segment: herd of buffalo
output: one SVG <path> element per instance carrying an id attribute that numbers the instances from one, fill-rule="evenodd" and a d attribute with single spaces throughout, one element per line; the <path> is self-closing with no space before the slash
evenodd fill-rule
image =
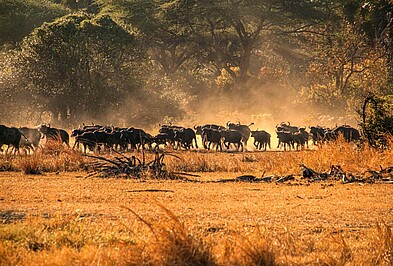
<path id="1" fill-rule="evenodd" d="M 222 151 L 223 149 L 240 151 L 244 150 L 250 137 L 254 139 L 255 149 L 264 150 L 271 147 L 271 134 L 264 130 L 251 131 L 250 127 L 253 123 L 246 125 L 238 123 L 227 122 L 225 126 L 213 124 L 206 124 L 192 128 L 170 125 L 160 125 L 159 133 L 154 136 L 139 128 L 121 128 L 112 126 L 90 125 L 84 125 L 77 129 L 72 130 L 71 135 L 75 140 L 72 148 L 82 149 L 83 152 L 113 149 L 122 151 L 140 149 L 158 149 L 162 147 L 171 146 L 176 149 L 198 149 L 197 135 L 199 135 L 204 149 L 213 149 Z M 348 142 L 359 140 L 361 135 L 358 130 L 348 125 L 337 126 L 333 129 L 317 126 L 310 127 L 308 132 L 305 127 L 293 126 L 288 122 L 283 122 L 275 126 L 278 140 L 278 148 L 300 150 L 308 146 L 310 140 L 315 145 L 328 141 L 336 140 L 340 135 Z M 49 125 L 44 124 L 34 128 L 22 127 L 18 128 L 0 125 L 0 150 L 3 145 L 7 145 L 6 154 L 11 147 L 18 153 L 24 148 L 26 152 L 32 152 L 42 144 L 44 140 L 57 140 L 69 146 L 70 137 L 66 130 L 54 128 Z"/>

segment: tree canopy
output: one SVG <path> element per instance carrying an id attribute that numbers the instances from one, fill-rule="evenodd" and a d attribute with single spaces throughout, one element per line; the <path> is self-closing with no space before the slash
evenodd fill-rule
<path id="1" fill-rule="evenodd" d="M 0 44 L 2 48 L 0 78 L 0 91 L 8 100 L 0 109 L 0 113 L 5 117 L 12 111 L 22 117 L 34 117 L 34 121 L 48 120 L 68 126 L 87 121 L 113 121 L 115 116 L 119 123 L 155 123 L 166 119 L 195 118 L 195 114 L 208 106 L 209 112 L 219 114 L 229 109 L 260 115 L 266 113 L 278 117 L 289 108 L 301 108 L 303 113 L 324 112 L 339 115 L 349 114 L 370 93 L 380 96 L 392 94 L 393 63 L 393 5 L 392 1 L 316 0 L 228 0 L 224 1 L 168 0 L 94 0 L 83 1 L 67 0 L 42 0 L 14 1 L 2 0 L 0 4 Z M 17 112 L 19 106 L 24 106 L 23 112 Z"/>

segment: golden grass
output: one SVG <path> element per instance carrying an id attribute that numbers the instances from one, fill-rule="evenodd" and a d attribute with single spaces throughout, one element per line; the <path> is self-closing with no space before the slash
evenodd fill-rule
<path id="1" fill-rule="evenodd" d="M 393 265 L 393 239 L 390 227 L 385 224 L 379 224 L 375 227 L 363 238 L 357 238 L 355 243 L 348 244 L 341 233 L 333 231 L 328 231 L 321 235 L 315 235 L 306 239 L 296 235 L 284 227 L 279 235 L 260 226 L 256 226 L 251 230 L 230 231 L 225 238 L 213 241 L 198 231 L 190 231 L 182 220 L 169 210 L 161 206 L 164 213 L 160 219 L 155 221 L 145 219 L 130 209 L 138 218 L 139 224 L 133 219 L 123 222 L 108 221 L 99 224 L 95 223 L 94 219 L 84 218 L 77 214 L 64 217 L 58 216 L 44 219 L 35 217 L 27 217 L 26 221 L 0 225 L 0 265 L 130 265 L 318 265 Z M 144 225 L 146 230 L 141 229 Z"/>
<path id="2" fill-rule="evenodd" d="M 43 172 L 77 171 L 84 170 L 87 159 L 80 152 L 72 150 L 72 149 L 56 141 L 48 141 L 44 147 L 40 147 L 32 155 L 12 155 L 0 156 L 0 171 L 21 171 L 27 174 L 39 174 Z"/>
<path id="3" fill-rule="evenodd" d="M 362 173 L 369 169 L 378 170 L 382 167 L 392 166 L 393 149 L 378 150 L 366 145 L 360 148 L 352 144 L 347 143 L 341 139 L 334 143 L 326 144 L 313 150 L 291 151 L 245 152 L 231 153 L 225 152 L 221 153 L 200 151 L 169 151 L 164 161 L 169 172 L 223 172 L 250 173 L 260 176 L 263 172 L 267 175 L 273 174 L 282 175 L 299 173 L 299 165 L 303 164 L 319 172 L 326 172 L 330 170 L 331 165 L 340 165 L 346 171 L 352 173 Z M 15 155 L 0 156 L 0 171 L 21 171 L 27 174 L 35 174 L 46 172 L 81 171 L 86 169 L 86 163 L 92 159 L 86 157 L 79 151 L 75 151 L 58 142 L 51 141 L 33 154 L 25 156 Z M 129 157 L 133 155 L 142 159 L 142 151 L 125 154 Z M 152 160 L 155 153 L 145 152 L 146 161 Z M 114 156 L 107 153 L 102 156 Z"/>
<path id="4" fill-rule="evenodd" d="M 392 192 L 389 184 L 354 184 L 326 183 L 302 184 L 298 186 L 255 183 L 196 183 L 168 180 L 142 180 L 83 178 L 87 172 L 68 173 L 85 169 L 87 158 L 65 146 L 55 143 L 29 156 L 0 156 L 0 170 L 5 171 L 21 171 L 21 173 L 5 172 L 0 174 L 0 241 L 0 265 L 393 265 L 392 210 L 390 196 Z M 359 148 L 341 141 L 333 145 L 327 145 L 310 151 L 224 153 L 188 151 L 172 151 L 173 156 L 165 156 L 165 163 L 170 172 L 196 172 L 201 175 L 201 180 L 214 180 L 245 173 L 260 175 L 264 172 L 268 175 L 300 174 L 300 162 L 318 171 L 328 171 L 331 165 L 341 165 L 346 172 L 361 173 L 369 169 L 392 166 L 393 160 L 392 150 L 379 151 L 368 147 Z M 33 178 L 26 174 L 43 173 Z M 146 161 L 155 155 L 146 153 Z M 130 154 L 141 157 L 141 152 Z"/>
<path id="5" fill-rule="evenodd" d="M 317 171 L 326 172 L 330 170 L 331 165 L 340 165 L 346 171 L 353 173 L 362 173 L 368 169 L 380 170 L 380 166 L 385 167 L 392 166 L 393 162 L 393 149 L 389 149 L 382 151 L 366 146 L 358 148 L 354 145 L 341 140 L 335 143 L 326 144 L 314 150 L 292 151 L 285 152 L 281 151 L 256 152 L 238 153 L 220 153 L 210 152 L 206 153 L 190 152 L 176 153 L 183 159 L 168 158 L 167 163 L 170 168 L 175 171 L 196 172 L 244 172 L 253 173 L 259 176 L 264 172 L 268 175 L 273 174 L 282 175 L 299 173 L 299 165 L 302 163 L 311 168 Z"/>

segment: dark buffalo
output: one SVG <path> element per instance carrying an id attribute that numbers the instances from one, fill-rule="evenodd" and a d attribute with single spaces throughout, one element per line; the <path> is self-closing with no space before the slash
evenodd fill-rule
<path id="1" fill-rule="evenodd" d="M 308 133 L 304 127 L 301 128 L 299 128 L 299 133 L 294 133 L 297 135 L 295 139 L 295 140 L 298 145 L 299 148 L 299 144 L 300 145 L 302 149 L 306 146 L 308 149 L 309 147 L 308 142 L 310 138 L 310 134 Z"/>
<path id="2" fill-rule="evenodd" d="M 205 149 L 207 149 L 207 143 L 206 139 L 202 133 L 204 129 L 208 129 L 221 130 L 225 130 L 226 128 L 222 126 L 214 124 L 204 124 L 206 125 L 198 126 L 194 126 L 194 128 L 196 131 L 196 135 L 201 135 L 202 141 L 202 143 Z"/>
<path id="3" fill-rule="evenodd" d="M 261 150 L 263 147 L 266 152 L 267 147 L 268 145 L 270 150 L 271 146 L 271 135 L 267 132 L 264 130 L 257 131 L 259 130 L 256 131 L 251 131 L 251 137 L 255 138 L 254 139 L 254 145 L 256 148 L 257 149 Z"/>
<path id="4" fill-rule="evenodd" d="M 115 130 L 111 132 L 107 132 L 107 140 L 106 145 L 112 149 L 117 150 L 126 150 L 129 142 L 123 139 L 123 135 L 121 131 L 120 131 Z"/>
<path id="5" fill-rule="evenodd" d="M 292 133 L 288 131 L 276 131 L 278 140 L 278 143 L 277 148 L 280 148 L 280 146 L 283 146 L 285 152 L 287 146 L 288 144 L 289 149 L 293 148 L 294 150 L 294 144 L 295 142 L 294 137 Z"/>
<path id="6" fill-rule="evenodd" d="M 297 150 L 300 148 L 304 149 L 306 145 L 308 149 L 308 141 L 310 137 L 310 134 L 306 131 L 305 127 L 291 126 L 289 122 L 285 123 L 286 122 L 283 122 L 276 126 L 276 131 L 278 140 L 278 144 L 277 149 L 281 146 L 283 146 L 285 151 L 288 145 L 289 149 L 293 148 L 294 150 L 296 143 L 296 148 Z"/>
<path id="7" fill-rule="evenodd" d="M 242 135 L 242 141 L 244 144 L 244 146 L 247 146 L 247 142 L 250 136 L 251 132 L 250 128 L 249 127 L 255 123 L 252 123 L 248 125 L 243 125 L 239 123 L 241 122 L 237 123 L 239 124 L 231 123 L 228 121 L 226 125 L 229 130 L 234 130 L 239 131 Z"/>
<path id="8" fill-rule="evenodd" d="M 97 139 L 94 133 L 95 132 L 84 132 L 75 136 L 75 143 L 73 149 L 78 142 L 78 146 L 79 144 L 79 143 L 83 145 L 83 150 L 85 154 L 87 152 L 87 148 L 89 148 L 90 151 L 94 151 L 97 147 L 97 143 L 98 143 Z"/>
<path id="9" fill-rule="evenodd" d="M 323 127 L 317 126 L 315 126 L 310 127 L 310 133 L 312 137 L 313 143 L 314 145 L 321 144 L 321 142 L 325 139 L 325 135 L 327 131 L 327 129 Z"/>
<path id="10" fill-rule="evenodd" d="M 152 143 L 150 144 L 155 144 L 155 145 L 154 149 L 158 149 L 160 144 L 161 145 L 167 146 L 167 143 L 169 140 L 168 134 L 164 133 L 160 133 L 155 136 L 151 138 L 150 142 Z"/>
<path id="11" fill-rule="evenodd" d="M 196 135 L 193 129 L 189 128 L 183 128 L 185 129 L 176 130 L 175 132 L 174 139 L 178 144 L 186 149 L 191 149 L 189 148 L 193 147 L 193 141 L 195 141 L 195 147 L 198 148 L 196 137 Z"/>
<path id="12" fill-rule="evenodd" d="M 184 127 L 169 125 L 161 125 L 159 131 L 159 133 L 164 133 L 168 135 L 169 143 L 170 144 L 175 147 L 179 145 L 176 145 L 175 134 L 178 131 L 185 129 Z"/>
<path id="13" fill-rule="evenodd" d="M 136 128 L 130 127 L 132 128 L 128 128 L 125 130 L 120 131 L 122 135 L 121 134 L 121 139 L 126 142 L 130 145 L 132 149 L 140 149 L 140 148 L 144 149 L 146 144 L 150 146 L 151 144 L 151 140 L 152 136 L 144 131 L 143 129 Z"/>
<path id="14" fill-rule="evenodd" d="M 221 134 L 221 137 L 226 148 L 229 149 L 230 145 L 230 144 L 234 144 L 235 147 L 238 152 L 241 147 L 242 151 L 244 150 L 242 141 L 243 137 L 242 133 L 236 130 L 223 130 L 218 132 L 222 133 Z"/>
<path id="15" fill-rule="evenodd" d="M 59 141 L 66 144 L 68 147 L 69 145 L 69 135 L 65 130 L 61 129 L 54 128 L 49 125 L 42 124 L 39 128 L 39 132 L 43 134 L 48 140 L 54 140 Z"/>
<path id="16" fill-rule="evenodd" d="M 17 128 L 13 127 L 8 127 L 4 125 L 0 125 L 0 149 L 2 145 L 8 145 L 6 153 L 11 146 L 15 148 L 17 153 L 19 153 L 20 142 L 22 135 L 22 134 Z"/>
<path id="17" fill-rule="evenodd" d="M 332 130 L 333 134 L 333 136 L 336 140 L 340 135 L 344 138 L 344 140 L 348 142 L 355 141 L 360 139 L 360 134 L 358 130 L 348 125 L 341 125 L 343 126 L 336 127 L 336 128 Z"/>
<path id="18" fill-rule="evenodd" d="M 109 141 L 110 143 L 109 137 L 109 133 L 106 132 L 100 129 L 101 130 L 95 130 L 95 131 L 91 133 L 93 133 L 97 142 L 97 143 L 96 147 L 98 151 L 100 151 L 102 146 L 104 150 L 107 149 L 109 149 Z"/>
<path id="19" fill-rule="evenodd" d="M 214 146 L 216 146 L 216 151 L 217 151 L 219 147 L 221 152 L 222 150 L 222 140 L 221 142 L 222 137 L 220 131 L 219 131 L 215 129 L 206 128 L 202 130 L 202 135 L 206 140 L 206 147 L 209 151 L 212 143 L 213 143 Z"/>
<path id="20" fill-rule="evenodd" d="M 284 123 L 286 122 L 282 122 L 278 125 L 276 125 L 276 130 L 279 131 L 284 131 L 289 132 L 293 134 L 294 133 L 296 133 L 300 131 L 300 128 L 297 126 L 292 126 L 291 127 L 290 122 Z"/>

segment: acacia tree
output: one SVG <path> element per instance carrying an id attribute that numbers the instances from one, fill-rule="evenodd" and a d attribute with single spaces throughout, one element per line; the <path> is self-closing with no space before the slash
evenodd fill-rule
<path id="1" fill-rule="evenodd" d="M 109 1 L 102 1 L 101 3 L 104 7 L 102 13 L 108 13 L 127 26 L 131 31 L 136 33 L 141 40 L 147 47 L 149 51 L 149 57 L 158 65 L 165 75 L 169 76 L 173 76 L 183 65 L 187 61 L 197 54 L 200 50 L 198 43 L 191 39 L 191 30 L 185 20 L 185 16 L 192 15 L 187 12 L 184 14 L 184 6 L 178 1 L 130 0 L 113 0 Z"/>
<path id="2" fill-rule="evenodd" d="M 304 29 L 309 24 L 315 23 L 321 19 L 321 4 L 316 1 L 302 1 L 292 2 L 276 0 L 272 1 L 242 0 L 220 1 L 194 1 L 164 0 L 158 1 L 124 0 L 103 1 L 108 6 L 105 10 L 120 19 L 131 28 L 136 30 L 150 48 L 152 59 L 158 63 L 167 75 L 172 75 L 187 63 L 195 60 L 199 61 L 193 66 L 198 67 L 202 64 L 215 66 L 218 71 L 224 69 L 235 79 L 243 82 L 247 80 L 256 51 L 265 42 L 280 30 L 295 30 Z M 239 68 L 239 72 L 234 71 L 232 67 Z"/>
<path id="3" fill-rule="evenodd" d="M 195 25 L 197 39 L 203 40 L 206 53 L 206 60 L 212 64 L 219 70 L 224 69 L 234 79 L 235 83 L 242 85 L 252 76 L 257 76 L 261 65 L 257 65 L 262 49 L 273 49 L 271 48 L 277 45 L 269 42 L 279 35 L 297 33 L 299 33 L 324 18 L 324 6 L 317 1 L 279 1 L 232 0 L 230 1 L 207 1 L 209 2 L 192 1 L 194 6 L 195 15 L 190 17 L 193 19 L 192 25 Z M 269 48 L 267 43 L 270 43 Z"/>

